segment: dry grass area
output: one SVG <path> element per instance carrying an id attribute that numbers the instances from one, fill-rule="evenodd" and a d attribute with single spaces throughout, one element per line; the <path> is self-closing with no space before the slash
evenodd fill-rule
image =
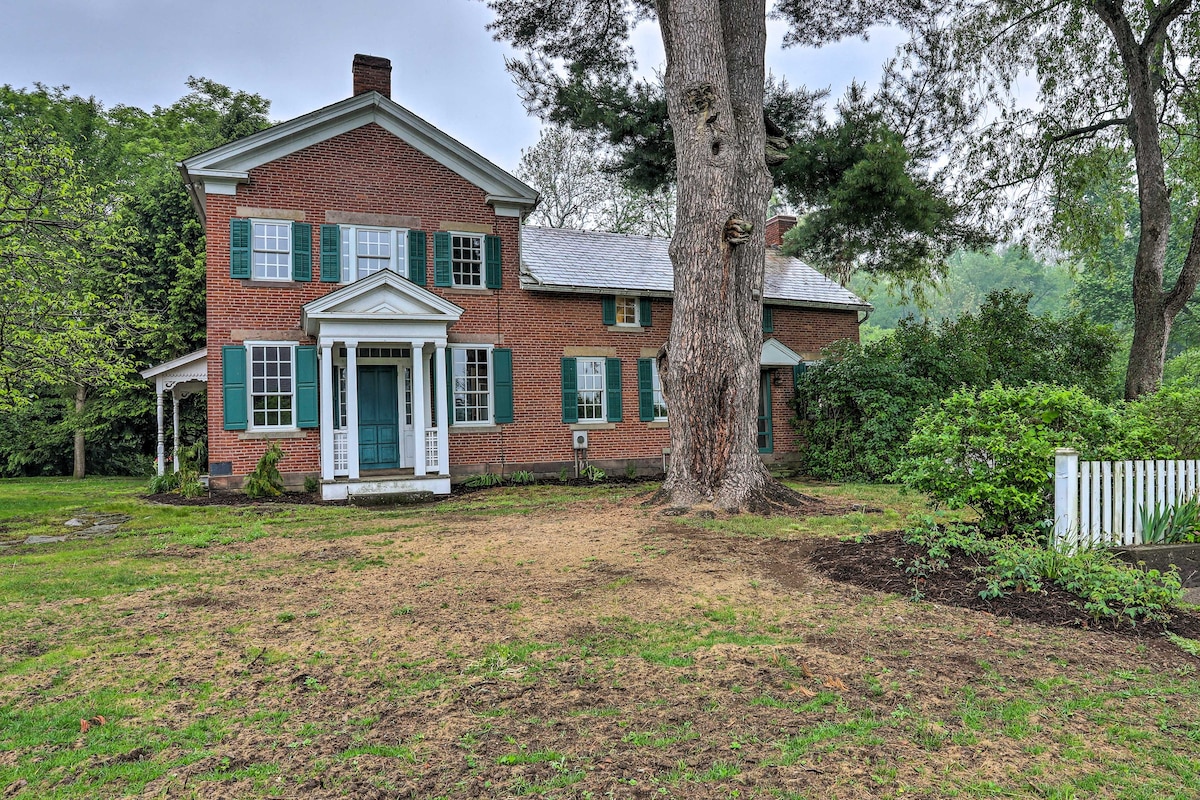
<path id="1" fill-rule="evenodd" d="M 305 507 L 162 509 L 135 501 L 131 485 L 116 485 L 22 518 L 17 503 L 1 523 L 10 531 L 65 518 L 73 501 L 132 514 L 129 528 L 106 540 L 0 549 L 0 790 L 8 797 L 323 798 L 547 797 L 848 798 L 1038 797 L 1194 798 L 1200 795 L 1200 661 L 1157 638 L 1140 641 L 1074 629 L 1048 628 L 869 591 L 820 577 L 804 558 L 817 537 L 897 526 L 898 507 L 916 503 L 889 490 L 861 490 L 889 512 L 811 520 L 666 518 L 638 506 L 637 489 L 498 489 L 431 506 L 393 510 Z M 856 489 L 829 489 L 826 498 L 853 501 Z M 106 719 L 81 733 L 79 719 Z"/>

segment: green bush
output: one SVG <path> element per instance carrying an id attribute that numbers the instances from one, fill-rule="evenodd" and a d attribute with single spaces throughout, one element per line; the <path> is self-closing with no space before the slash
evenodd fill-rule
<path id="1" fill-rule="evenodd" d="M 1147 428 L 1146 437 L 1157 436 L 1182 458 L 1192 459 L 1200 458 L 1200 388 L 1166 387 L 1154 394 L 1145 396 L 1128 407 L 1131 424 Z"/>
<path id="2" fill-rule="evenodd" d="M 1018 389 L 997 385 L 981 391 L 963 389 L 919 416 L 894 478 L 952 508 L 970 506 L 980 513 L 982 529 L 991 534 L 1035 531 L 1052 517 L 1054 449 L 1072 446 L 1085 458 L 1166 457 L 1170 448 L 1152 444 L 1147 427 L 1134 428 L 1118 411 L 1106 406 L 1077 389 L 1031 383 Z"/>
<path id="3" fill-rule="evenodd" d="M 808 445 L 802 453 L 804 472 L 828 480 L 884 480 L 895 471 L 903 447 L 911 435 L 913 422 L 922 411 L 962 387 L 984 388 L 996 382 L 1014 386 L 1034 382 L 1081 386 L 1088 396 L 1112 400 L 1111 363 L 1117 340 L 1110 331 L 1079 316 L 1057 317 L 1033 315 L 1028 309 L 1030 294 L 1008 290 L 990 293 L 978 313 L 934 324 L 904 319 L 893 333 L 868 344 L 843 343 L 828 350 L 824 362 L 807 370 L 798 383 L 796 397 L 797 424 Z"/>
<path id="4" fill-rule="evenodd" d="M 283 452 L 277 442 L 272 442 L 258 462 L 255 468 L 245 479 L 244 490 L 249 497 L 256 498 L 279 496 L 283 490 L 283 481 L 277 466 L 284 456 Z"/>
<path id="5" fill-rule="evenodd" d="M 304 489 L 306 493 L 315 494 L 320 488 L 320 481 L 316 476 L 310 475 L 304 479 Z"/>
<path id="6" fill-rule="evenodd" d="M 168 471 L 163 474 L 153 476 L 149 482 L 148 487 L 149 494 L 159 494 L 171 492 L 175 490 L 179 487 L 179 474 L 172 471 Z"/>
<path id="7" fill-rule="evenodd" d="M 1192 497 L 1175 506 L 1145 505 L 1139 513 L 1143 542 L 1147 544 L 1171 544 L 1194 541 L 1200 520 L 1200 499 Z"/>

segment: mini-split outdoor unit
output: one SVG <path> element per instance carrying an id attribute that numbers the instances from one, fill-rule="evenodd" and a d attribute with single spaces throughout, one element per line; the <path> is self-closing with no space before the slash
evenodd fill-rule
<path id="1" fill-rule="evenodd" d="M 572 437 L 573 443 L 573 448 L 577 450 L 586 450 L 588 447 L 588 433 L 585 429 L 580 431 L 573 431 Z"/>

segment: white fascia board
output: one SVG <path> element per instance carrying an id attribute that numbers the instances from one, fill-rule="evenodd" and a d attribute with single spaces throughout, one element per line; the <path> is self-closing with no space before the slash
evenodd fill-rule
<path id="1" fill-rule="evenodd" d="M 184 355 L 158 365 L 150 367 L 145 370 L 140 372 L 143 378 L 149 379 L 178 368 L 189 366 L 207 358 L 207 347 L 189 354 Z"/>
<path id="2" fill-rule="evenodd" d="M 540 292 L 596 295 L 633 295 L 668 299 L 673 298 L 673 291 L 655 290 L 627 287 L 593 287 L 542 283 L 534 276 L 521 275 L 520 286 L 523 290 Z M 846 311 L 865 311 L 874 309 L 870 304 L 849 304 L 776 298 L 768 296 L 764 301 L 773 306 Z"/>
<path id="3" fill-rule="evenodd" d="M 449 320 L 432 321 L 358 320 L 339 319 L 320 322 L 319 333 L 315 330 L 309 333 L 317 336 L 320 343 L 350 342 L 363 343 L 395 343 L 404 344 L 418 341 L 445 346 L 447 341 L 447 329 Z"/>
<path id="4" fill-rule="evenodd" d="M 532 206 L 537 201 L 537 193 L 521 181 L 399 105 L 373 91 L 342 101 L 186 160 L 183 165 L 194 176 L 204 169 L 242 172 L 370 123 L 375 122 L 419 151 L 455 172 L 490 195 L 515 199 L 524 205 Z"/>

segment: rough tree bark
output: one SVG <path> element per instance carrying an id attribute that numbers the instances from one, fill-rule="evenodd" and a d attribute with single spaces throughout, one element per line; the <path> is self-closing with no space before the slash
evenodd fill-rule
<path id="1" fill-rule="evenodd" d="M 667 345 L 658 362 L 670 409 L 672 457 L 659 499 L 679 507 L 709 504 L 724 510 L 761 510 L 802 504 L 805 499 L 775 481 L 762 463 L 756 441 L 765 253 L 765 217 L 772 184 L 765 160 L 766 135 L 763 112 L 766 0 L 658 0 L 656 6 L 666 54 L 665 84 L 677 158 L 677 225 L 669 248 L 674 270 L 673 319 Z"/>
<path id="2" fill-rule="evenodd" d="M 1133 276 L 1134 332 L 1126 378 L 1125 397 L 1130 400 L 1158 390 L 1162 381 L 1166 349 L 1174 319 L 1187 303 L 1200 281 L 1200 217 L 1195 221 L 1190 247 L 1180 274 L 1170 290 L 1162 289 L 1172 213 L 1161 142 L 1159 98 L 1164 77 L 1164 41 L 1170 24 L 1189 9 L 1192 0 L 1176 0 L 1162 5 L 1152 14 L 1141 40 L 1137 37 L 1120 2 L 1116 0 L 1095 0 L 1091 6 L 1112 34 L 1125 71 L 1129 95 L 1128 135 L 1134 147 L 1140 211 L 1140 235 Z"/>
<path id="3" fill-rule="evenodd" d="M 86 472 L 85 465 L 85 432 L 83 426 L 83 416 L 87 395 L 87 388 L 81 384 L 76 386 L 75 401 L 75 413 L 76 425 L 74 433 L 74 454 L 73 477 L 77 479 L 84 479 Z"/>

